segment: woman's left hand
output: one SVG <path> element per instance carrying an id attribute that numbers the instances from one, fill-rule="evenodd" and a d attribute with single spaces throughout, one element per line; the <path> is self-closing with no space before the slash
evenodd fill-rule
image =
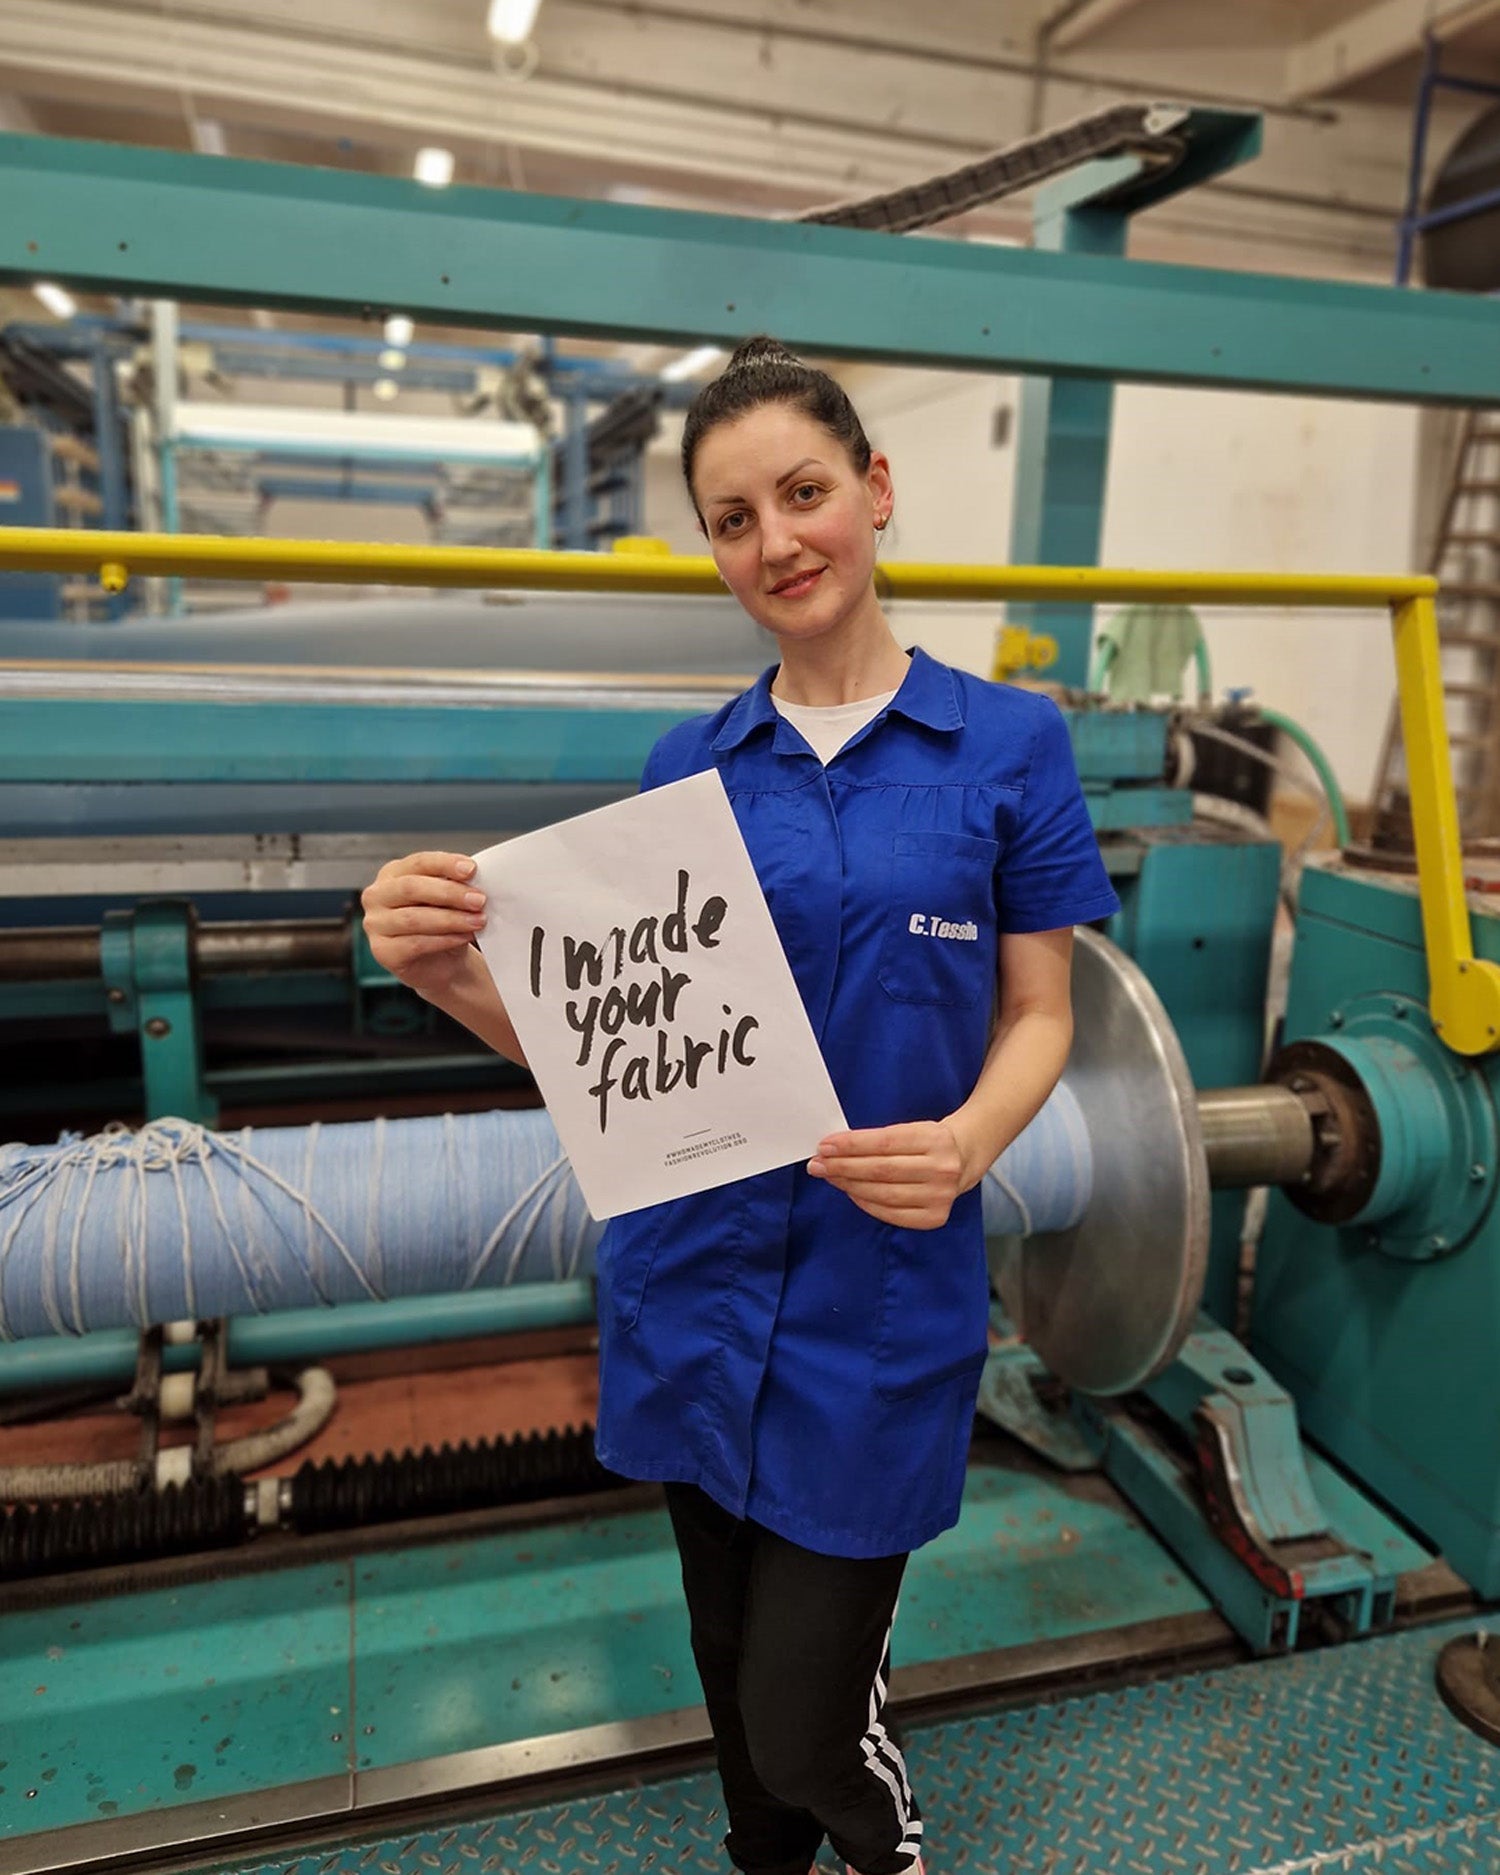
<path id="1" fill-rule="evenodd" d="M 846 1193 L 861 1209 L 880 1220 L 906 1229 L 935 1230 L 946 1224 L 954 1200 L 964 1188 L 964 1160 L 954 1128 L 946 1121 L 922 1121 L 877 1128 L 851 1130 L 826 1136 L 806 1168 L 811 1176 L 823 1178 Z"/>

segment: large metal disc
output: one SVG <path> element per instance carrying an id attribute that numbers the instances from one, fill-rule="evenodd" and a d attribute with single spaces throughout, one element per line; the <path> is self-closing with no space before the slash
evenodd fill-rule
<path id="1" fill-rule="evenodd" d="M 1021 1239 L 1006 1254 L 1000 1274 L 1001 1295 L 1026 1341 L 1054 1376 L 1085 1393 L 1114 1396 L 1139 1386 L 1170 1364 L 1195 1320 L 1206 1274 L 1210 1191 L 1193 1084 L 1177 1036 L 1156 993 L 1138 966 L 1112 943 L 1085 927 L 1076 933 L 1073 973 L 1074 1045 L 1064 1077 L 1083 1110 L 1093 1150 L 1093 1192 L 1083 1220 L 1067 1232 Z"/>

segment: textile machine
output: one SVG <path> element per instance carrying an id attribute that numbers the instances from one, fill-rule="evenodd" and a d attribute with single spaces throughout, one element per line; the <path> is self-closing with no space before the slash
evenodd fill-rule
<path id="1" fill-rule="evenodd" d="M 1317 1867 L 1395 1846 L 1418 1868 L 1500 1858 L 1500 1679 L 1475 1627 L 1500 1592 L 1500 1231 L 1494 1212 L 1500 933 L 1485 867 L 1460 855 L 1440 694 L 1431 580 L 1113 573 L 1029 562 L 1093 558 L 1113 378 L 1475 403 L 1500 402 L 1496 308 L 1459 300 L 1124 261 L 1123 220 L 1167 185 L 1127 157 L 1063 180 L 1037 253 L 821 228 L 454 191 L 442 214 L 380 178 L 306 172 L 296 240 L 249 238 L 283 184 L 256 165 L 1 137 L 0 276 L 32 273 L 37 229 L 52 277 L 195 301 L 364 307 L 533 329 L 708 340 L 766 327 L 811 350 L 1052 376 L 1022 447 L 1031 464 L 1010 568 L 885 567 L 892 611 L 956 599 L 1056 624 L 1057 681 L 1122 915 L 1078 940 L 1076 1051 L 1054 1102 L 991 1176 L 994 1327 L 962 1523 L 912 1562 L 898 1627 L 893 1693 L 932 1812 L 935 1867 Z M 309 1437 L 340 1422 L 330 1366 L 381 1349 L 420 1369 L 452 1341 L 498 1371 L 521 1331 L 546 1326 L 588 1348 L 592 1230 L 524 1080 L 432 1020 L 372 964 L 350 898 L 400 840 L 472 847 L 624 794 L 668 723 L 714 705 L 765 659 L 697 562 L 636 548 L 608 555 L 375 548 L 3 529 L 0 568 L 11 574 L 313 579 L 423 590 L 350 609 L 5 629 L 0 684 L 0 1044 L 12 1145 L 0 1158 L 0 1415 L 20 1425 L 67 1397 L 126 1396 L 142 1430 L 137 1453 L 83 1475 L 15 1462 L 0 1484 L 0 1867 L 717 1869 L 721 1831 L 665 1519 L 653 1493 L 601 1474 L 576 1423 L 437 1451 L 411 1448 L 296 1462 Z M 1282 895 L 1282 852 L 1264 833 L 1197 820 L 1179 756 L 1194 708 L 1108 705 L 1085 688 L 1092 605 L 1107 601 L 1366 608 L 1391 617 L 1417 836 L 1415 867 L 1352 852 L 1303 867 L 1284 1013 L 1267 1037 L 1267 982 Z M 296 1391 L 275 1425 L 219 1439 L 225 1411 L 269 1385 Z M 1251 153 L 1244 127 L 1221 124 L 1181 173 L 1191 179 Z M 1058 546 L 1091 503 L 1095 538 Z"/>

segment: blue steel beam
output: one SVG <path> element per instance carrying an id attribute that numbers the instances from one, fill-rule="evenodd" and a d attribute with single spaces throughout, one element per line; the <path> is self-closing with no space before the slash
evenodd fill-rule
<path id="1" fill-rule="evenodd" d="M 307 351 L 335 356 L 374 357 L 389 348 L 386 339 L 348 334 L 300 332 L 229 325 L 202 321 L 182 323 L 179 338 L 238 350 Z M 405 348 L 409 360 L 445 365 L 487 366 L 504 369 L 514 365 L 522 354 L 512 348 L 457 345 L 445 342 L 420 340 Z M 596 375 L 614 381 L 615 389 L 636 381 L 637 374 L 628 366 L 611 359 L 554 353 L 546 362 L 547 373 Z"/>
<path id="2" fill-rule="evenodd" d="M 437 482 L 426 483 L 374 482 L 312 477 L 269 477 L 259 480 L 257 491 L 263 500 L 330 500 L 424 507 L 438 500 L 444 491 Z"/>
<path id="3" fill-rule="evenodd" d="M 235 368 L 247 375 L 283 375 L 341 380 L 355 374 L 336 368 L 331 360 L 357 360 L 372 378 L 391 374 L 367 365 L 389 348 L 384 339 L 345 334 L 297 332 L 205 322 L 181 322 L 178 329 L 179 341 L 204 343 L 235 355 Z M 91 359 L 102 350 L 123 358 L 146 339 L 141 326 L 84 314 L 64 324 L 13 322 L 0 331 L 63 358 Z M 608 403 L 625 390 L 647 386 L 660 389 L 668 407 L 685 408 L 698 388 L 692 383 L 664 383 L 613 358 L 560 353 L 548 346 L 542 369 L 549 381 L 580 382 L 591 400 Z M 407 361 L 400 380 L 416 386 L 415 372 L 431 368 L 431 380 L 421 388 L 473 390 L 477 367 L 508 368 L 522 355 L 513 350 L 422 341 L 403 349 Z M 266 365 L 252 365 L 246 354 L 267 353 Z M 320 359 L 315 370 L 302 370 L 303 359 Z"/>
<path id="4" fill-rule="evenodd" d="M 178 329 L 179 341 L 228 346 L 236 350 L 293 351 L 332 356 L 373 357 L 390 348 L 383 337 L 232 325 L 209 321 L 182 321 Z M 62 356 L 88 356 L 102 342 L 124 354 L 147 339 L 145 328 L 139 323 L 84 313 L 63 324 L 21 321 L 3 328 Z M 509 368 L 522 354 L 512 348 L 458 345 L 447 342 L 420 340 L 405 348 L 408 358 L 440 365 Z M 638 374 L 621 362 L 610 358 L 553 353 L 547 357 L 546 370 L 561 375 L 580 373 L 613 381 L 615 391 L 638 380 Z"/>
<path id="5" fill-rule="evenodd" d="M 262 449 L 249 452 L 257 469 L 286 469 L 300 472 L 323 465 L 346 472 L 368 471 L 379 474 L 388 464 L 362 447 L 358 450 L 332 445 L 315 445 L 306 448 L 292 449 Z M 403 457 L 399 458 L 402 470 L 409 475 L 429 476 L 440 481 L 459 473 L 492 478 L 507 476 L 518 481 L 527 474 L 530 466 L 480 461 L 453 464 L 437 458 Z M 219 446 L 204 444 L 201 453 L 212 455 Z M 225 453 L 243 454 L 247 452 L 226 449 Z"/>
<path id="6" fill-rule="evenodd" d="M 769 329 L 803 350 L 938 366 L 1454 404 L 1500 404 L 1500 305 L 1483 298 L 1155 264 L 1097 255 L 1051 253 L 469 188 L 433 192 L 397 179 L 101 144 L 8 136 L 0 140 L 0 280 L 50 278 L 76 288 L 209 303 L 294 307 L 378 316 L 397 309 L 420 321 L 696 344 Z"/>
<path id="7" fill-rule="evenodd" d="M 368 386 L 388 377 L 402 388 L 472 396 L 479 385 L 475 369 L 424 365 L 407 353 L 404 364 L 392 370 L 381 366 L 377 358 L 305 356 L 294 351 L 261 353 L 216 346 L 213 356 L 214 367 L 224 375 L 292 381 L 354 383 Z"/>

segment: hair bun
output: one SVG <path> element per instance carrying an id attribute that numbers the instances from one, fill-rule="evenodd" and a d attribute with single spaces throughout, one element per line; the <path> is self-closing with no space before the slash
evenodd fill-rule
<path id="1" fill-rule="evenodd" d="M 736 347 L 721 375 L 726 376 L 733 372 L 768 367 L 800 367 L 802 363 L 780 341 L 768 335 L 761 334 L 749 338 Z"/>

